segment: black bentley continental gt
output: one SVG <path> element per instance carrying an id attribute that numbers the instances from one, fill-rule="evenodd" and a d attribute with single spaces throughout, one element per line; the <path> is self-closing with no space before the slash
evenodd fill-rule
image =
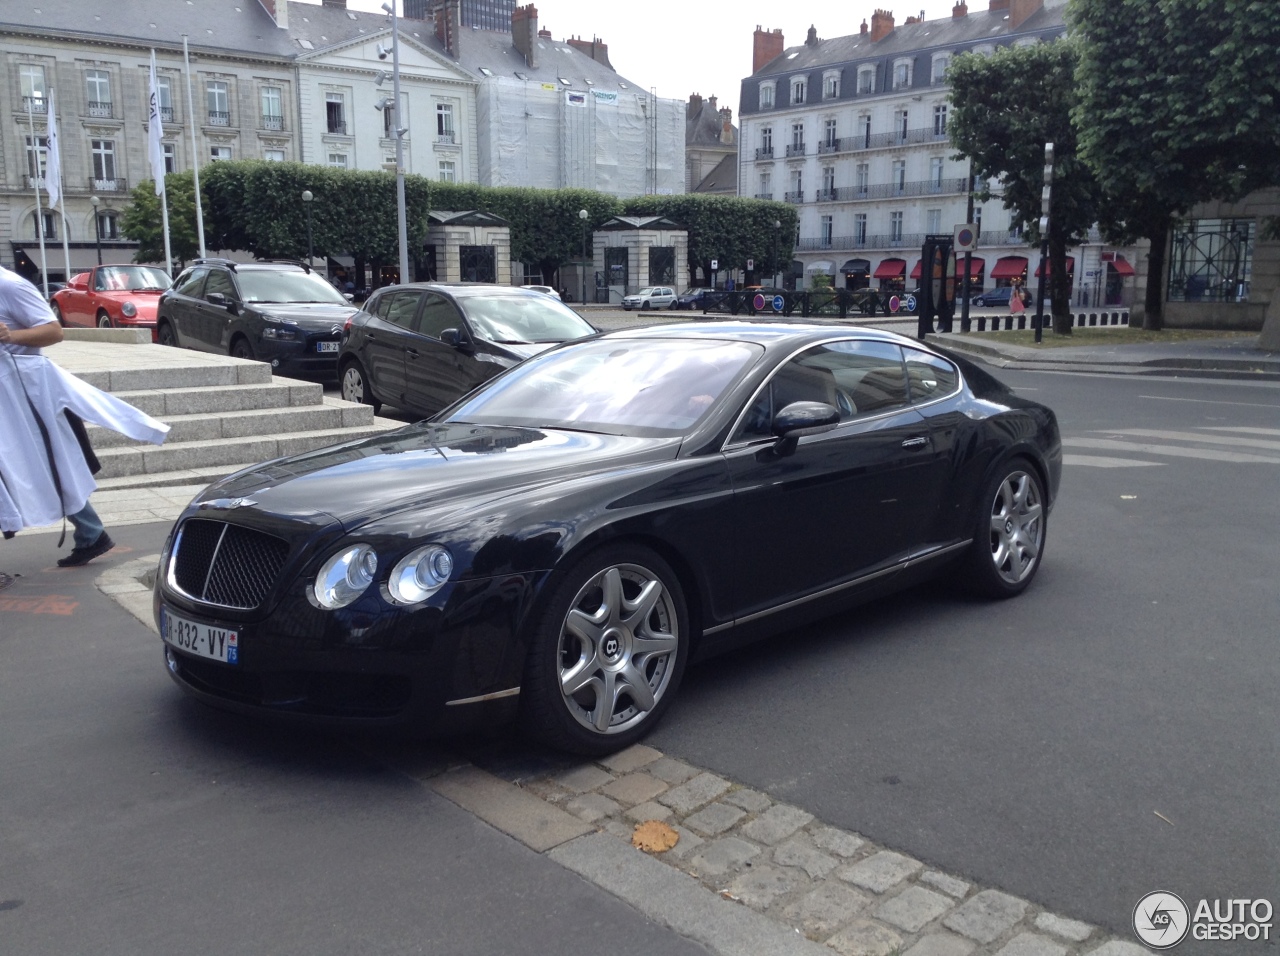
<path id="1" fill-rule="evenodd" d="M 1061 442 L 1053 411 L 1016 395 L 972 363 L 909 339 L 869 329 L 725 322 L 644 328 L 597 335 L 548 350 L 506 371 L 433 417 L 398 431 L 256 466 L 213 484 L 186 508 L 165 545 L 153 600 L 169 671 L 180 686 L 210 704 L 247 712 L 437 730 L 515 716 L 542 741 L 596 755 L 627 746 L 647 732 L 672 702 L 687 663 L 946 571 L 988 596 L 1010 597 L 1028 588 L 1043 558 L 1047 517 L 1060 484 Z"/>

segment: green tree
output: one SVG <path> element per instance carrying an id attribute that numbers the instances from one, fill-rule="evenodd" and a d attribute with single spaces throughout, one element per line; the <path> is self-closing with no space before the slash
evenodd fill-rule
<path id="1" fill-rule="evenodd" d="M 133 259 L 138 262 L 164 262 L 163 214 L 161 198 L 155 194 L 155 180 L 146 180 L 138 184 L 130 193 L 130 204 L 121 217 L 121 233 L 126 238 L 140 243 Z M 194 178 L 191 172 L 166 174 L 165 185 L 168 203 L 171 254 L 181 264 L 195 257 L 199 252 L 194 195 Z"/>
<path id="2" fill-rule="evenodd" d="M 1073 0 L 1067 12 L 1070 31 L 1080 41 L 1075 119 L 1081 131 L 1080 155 L 1091 166 L 1108 197 L 1101 223 L 1109 238 L 1122 242 L 1144 237 L 1151 243 L 1143 325 L 1155 330 L 1163 325 L 1164 273 L 1171 224 L 1200 201 L 1235 199 L 1254 189 L 1280 182 L 1280 5 L 1272 0 Z"/>
<path id="3" fill-rule="evenodd" d="M 1049 232 L 1050 274 L 1047 281 L 1052 302 L 1054 331 L 1070 335 L 1072 327 L 1069 298 L 1070 281 L 1066 268 L 1066 249 L 1085 238 L 1099 215 L 1099 186 L 1091 171 L 1079 158 L 1071 112 L 1076 103 L 1076 66 L 1079 54 L 1074 43 L 1065 39 L 1054 43 L 1004 48 L 989 57 L 971 54 L 956 58 L 949 71 L 952 111 L 948 126 L 951 142 L 962 156 L 970 158 L 979 183 L 1001 182 L 1003 204 L 1028 226 L 1031 241 L 1039 243 L 1045 143 L 1054 143 L 1054 176 Z M 991 196 L 989 185 L 982 185 L 979 194 L 984 201 Z"/>

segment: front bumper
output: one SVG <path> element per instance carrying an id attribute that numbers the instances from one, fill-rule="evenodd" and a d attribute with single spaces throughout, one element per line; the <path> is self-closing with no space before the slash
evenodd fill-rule
<path id="1" fill-rule="evenodd" d="M 336 374 L 338 353 L 341 333 L 326 333 L 320 334 L 306 334 L 298 340 L 283 340 L 261 336 L 253 343 L 256 357 L 271 364 L 273 368 L 282 371 Z M 330 344 L 330 351 L 320 351 L 321 343 Z"/>

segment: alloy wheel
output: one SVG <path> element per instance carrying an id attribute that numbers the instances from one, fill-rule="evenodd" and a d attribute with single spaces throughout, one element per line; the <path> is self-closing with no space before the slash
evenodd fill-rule
<path id="1" fill-rule="evenodd" d="M 1038 481 L 1026 471 L 1014 471 L 1007 475 L 999 485 L 993 502 L 990 523 L 991 558 L 996 572 L 1001 579 L 1011 585 L 1020 584 L 1034 572 L 1042 547 L 1044 534 L 1043 505 Z"/>
<path id="2" fill-rule="evenodd" d="M 343 399 L 349 402 L 360 404 L 366 403 L 366 389 L 361 368 L 354 364 L 350 364 L 343 370 L 341 388 Z"/>

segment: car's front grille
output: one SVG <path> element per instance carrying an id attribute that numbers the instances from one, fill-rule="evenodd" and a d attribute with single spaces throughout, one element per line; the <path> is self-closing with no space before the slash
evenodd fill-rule
<path id="1" fill-rule="evenodd" d="M 229 608 L 250 609 L 258 607 L 275 582 L 288 554 L 288 544 L 281 539 L 258 531 L 216 520 L 194 518 L 186 521 L 180 530 L 172 558 L 171 579 L 184 594 L 198 601 Z"/>

